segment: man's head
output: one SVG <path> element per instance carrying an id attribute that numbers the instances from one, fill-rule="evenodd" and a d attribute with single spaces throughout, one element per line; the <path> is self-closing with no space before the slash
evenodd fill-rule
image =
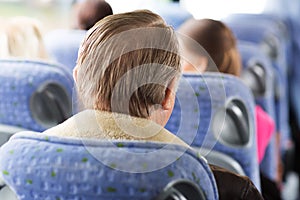
<path id="1" fill-rule="evenodd" d="M 112 15 L 113 13 L 111 6 L 104 0 L 86 0 L 78 2 L 74 5 L 75 17 L 74 15 L 75 19 L 74 28 L 79 29 L 86 30 L 90 29 L 93 25 L 103 18 L 109 15 Z"/>
<path id="2" fill-rule="evenodd" d="M 83 105 L 87 109 L 94 109 L 112 112 L 117 112 L 127 114 L 138 117 L 152 119 L 161 125 L 165 125 L 172 111 L 175 97 L 175 89 L 181 72 L 180 65 L 180 57 L 178 53 L 178 41 L 173 29 L 165 24 L 161 17 L 149 11 L 141 10 L 127 13 L 112 15 L 98 22 L 88 33 L 80 48 L 77 65 L 74 71 L 74 77 L 77 84 L 78 93 Z"/>

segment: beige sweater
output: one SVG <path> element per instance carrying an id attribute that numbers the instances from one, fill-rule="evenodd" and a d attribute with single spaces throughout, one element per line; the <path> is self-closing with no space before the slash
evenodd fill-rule
<path id="1" fill-rule="evenodd" d="M 61 124 L 49 129 L 44 132 L 45 134 L 54 135 L 62 137 L 88 138 L 90 139 L 94 138 L 97 139 L 130 140 L 138 140 L 159 142 L 179 144 L 182 145 L 189 146 L 181 140 L 176 136 L 164 128 L 154 122 L 147 119 L 132 117 L 128 115 L 94 110 L 85 110 L 75 115 Z"/>

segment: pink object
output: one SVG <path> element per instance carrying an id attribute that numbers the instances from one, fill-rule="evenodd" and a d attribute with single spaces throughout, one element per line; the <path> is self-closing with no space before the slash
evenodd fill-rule
<path id="1" fill-rule="evenodd" d="M 275 129 L 275 125 L 274 121 L 260 106 L 256 106 L 255 109 L 256 115 L 257 135 L 256 140 L 257 138 L 257 145 L 258 159 L 259 163 L 261 162 L 264 156 L 266 148 L 268 145 L 272 135 L 274 133 Z"/>

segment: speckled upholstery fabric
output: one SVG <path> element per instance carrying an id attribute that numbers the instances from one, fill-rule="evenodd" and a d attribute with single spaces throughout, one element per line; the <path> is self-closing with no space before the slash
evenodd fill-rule
<path id="1" fill-rule="evenodd" d="M 207 163 L 193 151 L 187 150 L 182 146 L 159 143 L 126 141 L 83 140 L 48 136 L 40 133 L 30 132 L 22 132 L 13 136 L 10 141 L 1 147 L 0 152 L 0 164 L 1 176 L 6 183 L 17 193 L 19 199 L 24 200 L 39 200 L 43 199 L 52 200 L 91 200 L 95 199 L 116 200 L 150 200 L 157 196 L 167 184 L 175 180 L 184 179 L 190 180 L 202 188 L 207 199 L 218 199 L 218 194 L 216 184 L 213 176 Z"/>
<path id="2" fill-rule="evenodd" d="M 175 134 L 189 144 L 196 147 L 202 147 L 207 149 L 211 149 L 222 152 L 230 156 L 238 162 L 256 186 L 258 188 L 260 188 L 260 184 L 258 164 L 256 154 L 256 138 L 255 131 L 254 108 L 254 99 L 249 89 L 237 78 L 228 74 L 214 73 L 205 73 L 202 75 L 190 74 L 186 74 L 182 77 L 177 94 L 177 97 L 172 115 L 166 126 L 168 130 Z M 219 135 L 223 125 L 223 120 L 219 121 L 214 121 L 214 117 L 219 110 L 224 108 L 230 99 L 238 99 L 245 104 L 249 114 L 250 128 L 251 126 L 249 143 L 247 145 L 238 147 L 225 144 L 219 141 Z M 213 123 L 218 123 L 218 130 L 213 130 Z"/>
<path id="3" fill-rule="evenodd" d="M 249 42 L 241 42 L 240 40 L 238 47 L 241 54 L 243 66 L 245 70 L 253 63 L 260 63 L 262 67 L 264 67 L 267 76 L 266 80 L 266 89 L 265 94 L 261 96 L 255 97 L 256 104 L 260 105 L 273 119 L 276 119 L 275 100 L 274 93 L 275 87 L 274 83 L 275 75 L 276 71 L 272 68 L 272 64 L 268 58 L 264 55 L 257 44 Z M 276 162 L 277 164 L 277 159 L 275 154 L 276 150 L 276 143 L 275 139 L 276 135 L 274 134 L 271 140 L 269 145 L 266 150 L 264 158 L 260 166 L 262 172 L 269 178 L 274 179 L 276 174 L 277 167 Z M 283 142 L 288 140 L 289 137 L 285 133 L 284 131 L 282 139 Z"/>
<path id="4" fill-rule="evenodd" d="M 0 123 L 3 124 L 15 126 L 36 131 L 42 131 L 49 127 L 42 125 L 37 119 L 33 117 L 32 111 L 32 107 L 39 109 L 37 104 L 31 105 L 32 96 L 44 86 L 48 84 L 54 84 L 62 87 L 66 92 L 70 101 L 72 102 L 72 96 L 73 82 L 71 74 L 61 67 L 57 65 L 38 61 L 20 60 L 0 60 Z"/>
<path id="5" fill-rule="evenodd" d="M 276 124 L 278 129 L 282 134 L 284 138 L 290 137 L 289 121 L 288 116 L 288 111 L 289 103 L 288 98 L 289 94 L 288 90 L 288 68 L 289 64 L 288 55 L 288 35 L 283 35 L 282 26 L 280 31 L 279 21 L 275 17 L 271 18 L 265 15 L 259 15 L 256 17 L 250 17 L 246 14 L 244 15 L 234 15 L 226 21 L 229 26 L 233 31 L 236 36 L 239 40 L 243 40 L 253 42 L 259 45 L 264 49 L 262 43 L 269 37 L 278 48 L 277 57 L 275 58 L 270 57 L 272 64 L 277 76 L 276 81 L 278 90 L 279 96 L 275 103 Z M 260 23 L 256 23 L 259 19 Z"/>

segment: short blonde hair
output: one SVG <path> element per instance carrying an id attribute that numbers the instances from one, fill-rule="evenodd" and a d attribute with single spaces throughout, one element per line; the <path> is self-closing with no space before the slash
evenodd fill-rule
<path id="1" fill-rule="evenodd" d="M 4 29 L 7 39 L 8 56 L 13 57 L 33 59 L 48 59 L 48 57 L 44 43 L 42 34 L 41 30 L 41 26 L 38 20 L 31 18 L 27 17 L 23 17 L 15 17 L 7 21 L 6 25 Z"/>
<path id="2" fill-rule="evenodd" d="M 147 118 L 150 116 L 152 107 L 162 104 L 165 97 L 166 91 L 173 81 L 178 81 L 177 77 L 181 74 L 180 63 L 180 57 L 178 53 L 178 41 L 174 30 L 165 23 L 160 16 L 146 10 L 140 10 L 121 14 L 117 14 L 109 16 L 99 21 L 94 27 L 90 29 L 80 48 L 77 63 L 77 90 L 84 107 L 106 111 L 123 113 L 138 117 Z"/>

